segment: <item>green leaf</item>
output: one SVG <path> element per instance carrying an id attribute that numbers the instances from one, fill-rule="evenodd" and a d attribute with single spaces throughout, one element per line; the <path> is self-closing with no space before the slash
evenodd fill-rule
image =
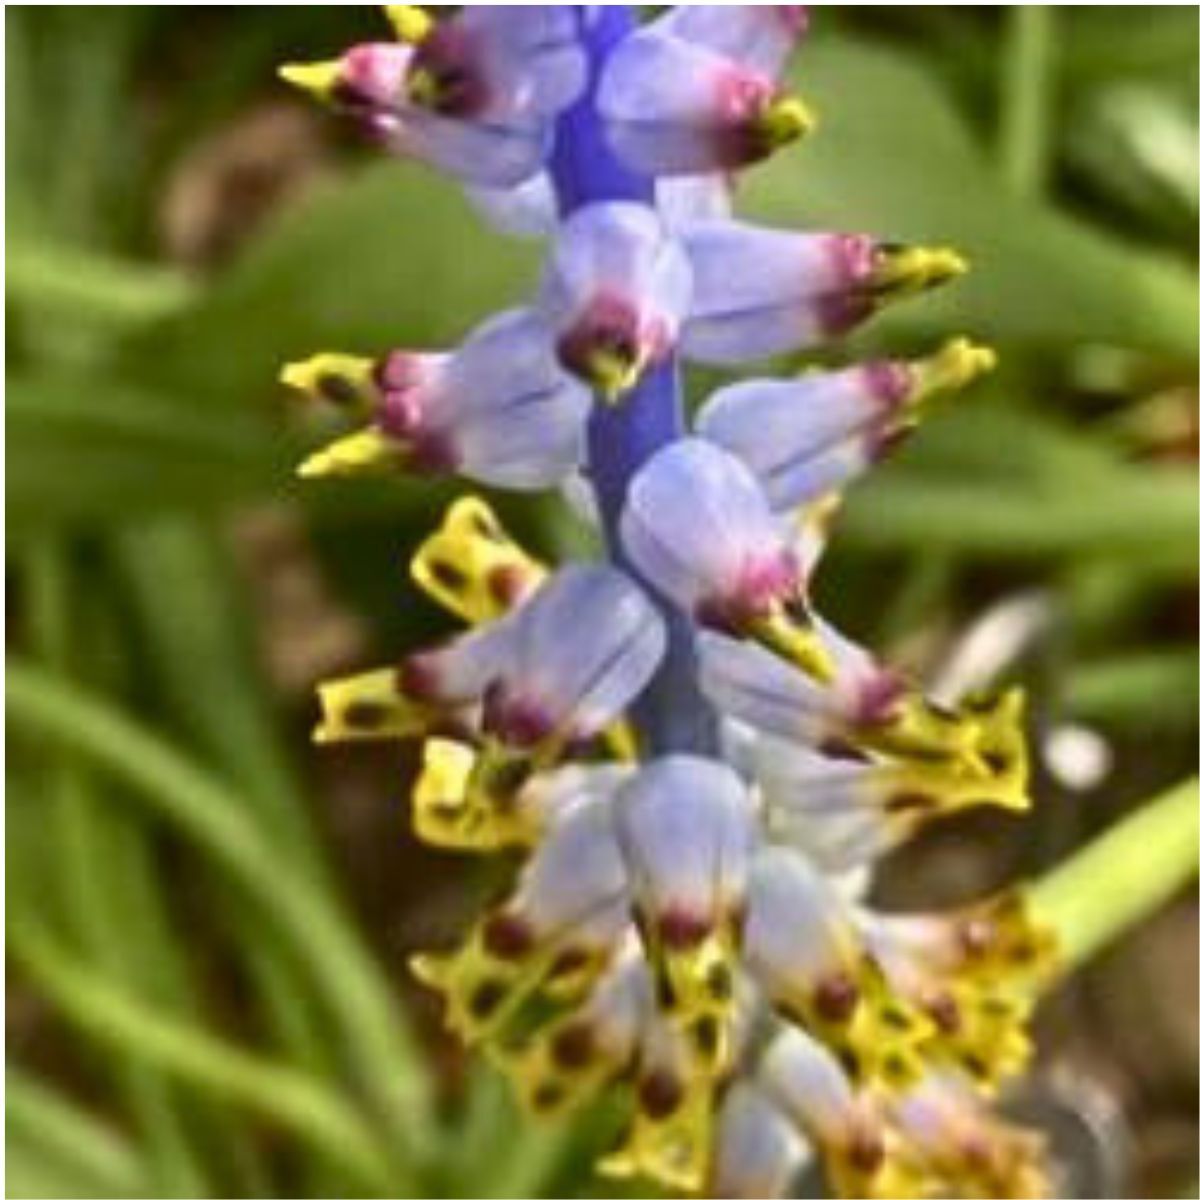
<path id="1" fill-rule="evenodd" d="M 84 250 L 65 243 L 20 233 L 9 240 L 6 262 L 6 294 L 18 303 L 34 306 L 41 319 L 66 323 L 84 321 L 111 331 L 122 331 L 141 322 L 162 319 L 185 307 L 196 295 L 195 285 L 176 270 L 129 261 Z"/>
<path id="2" fill-rule="evenodd" d="M 474 324 L 497 309 L 522 304 L 532 275 L 534 251 L 488 231 L 451 184 L 411 166 L 384 162 L 349 178 L 320 187 L 282 216 L 214 286 L 200 305 L 131 343 L 130 362 L 139 375 L 165 389 L 203 399 L 204 405 L 243 406 L 272 391 L 282 363 L 328 348 L 375 354 L 396 346 L 421 346 L 454 343 Z"/>
<path id="3" fill-rule="evenodd" d="M 27 375 L 9 379 L 6 410 L 9 532 L 23 533 L 65 523 L 93 525 L 144 514 L 148 501 L 157 509 L 224 505 L 264 487 L 284 487 L 299 452 L 264 415 L 252 412 L 253 397 L 246 397 L 242 412 L 215 415 L 182 402 L 108 379 L 68 375 Z"/>
<path id="4" fill-rule="evenodd" d="M 12 725 L 61 746 L 123 785 L 228 873 L 271 921 L 309 975 L 309 983 L 337 1025 L 346 1057 L 383 1124 L 398 1174 L 412 1168 L 405 1156 L 422 1151 L 429 1133 L 428 1094 L 419 1056 L 385 982 L 344 917 L 294 866 L 278 858 L 274 843 L 247 814 L 241 799 L 167 744 L 88 692 L 38 669 L 9 660 L 6 682 L 7 716 Z"/>
<path id="5" fill-rule="evenodd" d="M 390 1195 L 387 1161 L 359 1115 L 337 1095 L 319 1085 L 300 1072 L 259 1059 L 183 1021 L 169 1018 L 68 959 L 34 926 L 18 922 L 9 935 L 15 957 L 36 984 L 69 1019 L 120 1052 L 161 1069 L 211 1095 L 237 1103 L 297 1133 L 378 1194 Z"/>
<path id="6" fill-rule="evenodd" d="M 954 245 L 974 264 L 971 276 L 938 296 L 900 306 L 895 322 L 928 329 L 952 327 L 1001 342 L 1040 346 L 1100 342 L 1194 360 L 1200 311 L 1194 274 L 1169 260 L 1132 248 L 1042 204 L 1011 198 L 930 74 L 894 51 L 850 38 L 816 40 L 800 57 L 795 86 L 816 108 L 823 124 L 811 140 L 747 176 L 744 199 L 751 215 L 777 223 L 866 231 L 894 239 Z"/>

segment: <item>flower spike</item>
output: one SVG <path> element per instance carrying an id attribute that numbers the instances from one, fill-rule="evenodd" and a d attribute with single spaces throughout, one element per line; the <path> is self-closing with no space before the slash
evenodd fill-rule
<path id="1" fill-rule="evenodd" d="M 610 1092 L 624 1095 L 627 1122 L 601 1172 L 648 1179 L 674 1194 L 787 1197 L 800 1164 L 815 1155 L 832 1194 L 869 1200 L 1043 1194 L 1042 1147 L 986 1107 L 1030 1057 L 1029 1015 L 1054 966 L 1054 944 L 1015 889 L 952 913 L 885 914 L 867 900 L 871 872 L 882 857 L 938 820 L 986 803 L 1019 812 L 1030 800 L 1020 689 L 944 707 L 817 613 L 810 585 L 845 490 L 929 416 L 935 396 L 963 389 L 995 366 L 992 351 L 958 337 L 922 359 L 885 359 L 721 385 L 691 418 L 680 376 L 688 362 L 727 366 L 807 351 L 842 336 L 888 304 L 951 282 L 967 265 L 953 250 L 894 244 L 868 235 L 759 227 L 730 215 L 739 172 L 808 133 L 814 118 L 784 83 L 809 16 L 799 5 L 682 5 L 640 24 L 633 6 L 388 6 L 395 41 L 354 46 L 333 62 L 283 68 L 283 77 L 350 116 L 375 140 L 451 175 L 484 217 L 506 233 L 550 239 L 534 296 L 481 323 L 452 351 L 395 350 L 376 358 L 330 351 L 284 367 L 282 382 L 356 424 L 301 467 L 308 476 L 374 471 L 457 476 L 510 491 L 561 490 L 602 543 L 603 560 L 547 567 L 514 542 L 479 495 L 457 500 L 410 561 L 412 581 L 469 629 L 391 665 L 322 685 L 317 741 L 422 739 L 410 813 L 416 835 L 438 850 L 519 857 L 515 883 L 446 953 L 416 955 L 413 972 L 441 997 L 446 1024 L 505 1073 L 532 1117 L 558 1117 Z"/>

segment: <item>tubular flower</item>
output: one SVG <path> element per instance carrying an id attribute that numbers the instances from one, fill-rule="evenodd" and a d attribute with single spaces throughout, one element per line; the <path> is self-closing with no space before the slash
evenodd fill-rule
<path id="1" fill-rule="evenodd" d="M 953 279 L 964 263 L 953 251 L 899 246 L 870 236 L 760 228 L 729 216 L 731 175 L 800 136 L 812 119 L 783 83 L 807 18 L 796 6 L 681 6 L 639 27 L 629 6 L 467 7 L 439 20 L 414 7 L 387 10 L 399 42 L 357 47 L 331 65 L 285 72 L 401 149 L 442 168 L 503 229 L 550 239 L 542 280 L 527 303 L 483 322 L 457 347 L 362 356 L 330 352 L 284 368 L 283 381 L 361 424 L 303 466 L 305 476 L 376 470 L 455 474 L 502 489 L 564 488 L 601 530 L 607 561 L 549 566 L 522 550 L 479 497 L 460 499 L 411 562 L 413 581 L 469 627 L 444 643 L 321 687 L 318 740 L 425 739 L 411 806 L 415 832 L 434 847 L 466 853 L 516 852 L 522 863 L 501 899 L 453 947 L 415 957 L 414 972 L 442 997 L 449 1027 L 485 1052 L 535 1116 L 563 1115 L 614 1089 L 625 1095 L 630 1120 L 601 1171 L 650 1177 L 673 1192 L 782 1197 L 813 1154 L 842 1196 L 1034 1196 L 1044 1191 L 1038 1139 L 1005 1125 L 987 1103 L 1029 1057 L 1028 1014 L 1054 953 L 1015 889 L 952 914 L 883 914 L 862 898 L 874 863 L 933 822 L 985 803 L 1016 812 L 1029 804 L 1021 693 L 973 697 L 953 710 L 927 699 L 915 682 L 845 636 L 815 610 L 809 588 L 843 491 L 926 417 L 932 397 L 963 388 L 992 366 L 991 352 L 959 338 L 931 355 L 728 384 L 685 419 L 679 376 L 686 361 L 733 365 L 814 348 L 894 302 Z"/>

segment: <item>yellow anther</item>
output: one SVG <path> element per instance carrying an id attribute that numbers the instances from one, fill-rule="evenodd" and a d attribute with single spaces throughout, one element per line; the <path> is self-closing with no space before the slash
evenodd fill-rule
<path id="1" fill-rule="evenodd" d="M 855 729 L 851 735 L 857 744 L 887 756 L 912 784 L 912 794 L 927 797 L 934 809 L 949 811 L 977 804 L 990 804 L 1016 811 L 1028 809 L 1028 751 L 1023 732 L 1024 697 L 1020 689 L 1010 689 L 994 700 L 974 702 L 955 712 L 935 707 L 917 694 L 906 695 L 897 705 L 893 717 L 884 723 Z"/>
<path id="2" fill-rule="evenodd" d="M 364 473 L 372 473 L 403 466 L 405 461 L 404 447 L 375 428 L 367 428 L 338 440 L 313 454 L 301 464 L 297 473 L 303 478 L 314 478 L 326 476 L 343 476 Z"/>
<path id="3" fill-rule="evenodd" d="M 755 121 L 755 131 L 767 147 L 773 150 L 781 148 L 806 136 L 815 129 L 817 122 L 813 111 L 795 96 L 781 96 L 770 103 Z"/>
<path id="4" fill-rule="evenodd" d="M 322 715 L 312 737 L 319 744 L 350 741 L 403 739 L 421 732 L 426 719 L 420 709 L 399 692 L 395 669 L 384 668 L 321 684 L 317 690 Z"/>
<path id="5" fill-rule="evenodd" d="M 833 681 L 835 673 L 833 660 L 813 629 L 780 612 L 753 622 L 747 631 L 748 635 L 764 647 L 779 655 L 818 683 L 829 683 Z"/>
<path id="6" fill-rule="evenodd" d="M 437 77 L 425 68 L 416 68 L 409 71 L 405 78 L 405 87 L 408 98 L 413 103 L 426 108 L 436 108 L 441 96 L 441 86 Z"/>
<path id="7" fill-rule="evenodd" d="M 441 527 L 420 546 L 410 565 L 411 577 L 431 598 L 473 625 L 495 620 L 533 591 L 545 577 L 545 567 L 526 553 L 508 535 L 489 506 L 480 498 L 471 496 L 456 501 L 447 512 Z"/>
<path id="8" fill-rule="evenodd" d="M 458 950 L 446 955 L 416 955 L 409 964 L 419 981 L 441 993 L 445 1002 L 446 1026 L 469 1045 L 497 1034 L 525 1003 L 576 1002 L 583 997 L 610 963 L 609 949 L 569 942 L 564 936 L 547 940 L 521 916 L 500 911 L 489 914 L 476 925 Z M 558 961 L 566 954 L 583 965 L 572 975 L 573 989 L 557 988 L 553 975 Z"/>
<path id="9" fill-rule="evenodd" d="M 656 967 L 667 986 L 665 990 L 670 997 L 669 1018 L 689 1043 L 692 1061 L 700 1075 L 717 1077 L 730 1065 L 732 1026 L 735 1005 L 734 988 L 737 957 L 734 934 L 726 924 L 693 946 L 679 949 L 656 944 L 653 955 Z"/>
<path id="10" fill-rule="evenodd" d="M 704 1186 L 712 1151 L 714 1115 L 714 1101 L 711 1081 L 693 1077 L 678 1081 L 676 1093 L 669 1098 L 675 1103 L 668 1111 L 660 1102 L 668 1098 L 651 1095 L 651 1087 L 665 1087 L 666 1077 L 646 1076 L 639 1091 L 639 1106 L 622 1147 L 598 1163 L 600 1173 L 614 1179 L 645 1177 L 655 1181 L 669 1192 L 696 1193 Z"/>
<path id="11" fill-rule="evenodd" d="M 916 394 L 920 398 L 939 392 L 964 388 L 983 375 L 993 371 L 997 364 L 997 356 L 991 348 L 973 343 L 965 338 L 958 338 L 949 342 L 934 354 L 913 364 L 916 375 Z"/>
<path id="12" fill-rule="evenodd" d="M 373 378 L 374 363 L 370 358 L 338 353 L 320 353 L 307 359 L 288 363 L 280 370 L 279 379 L 284 385 L 339 407 L 357 410 L 366 415 L 374 409 L 376 402 L 376 391 Z"/>
<path id="13" fill-rule="evenodd" d="M 429 738 L 423 746 L 423 765 L 413 791 L 413 816 L 415 833 L 428 844 L 461 851 L 488 852 L 517 847 L 529 847 L 535 844 L 542 828 L 536 807 L 522 802 L 519 796 L 505 796 L 502 802 L 484 792 L 476 783 L 480 756 L 469 746 L 447 739 Z"/>
<path id="14" fill-rule="evenodd" d="M 965 258 L 951 248 L 907 247 L 886 248 L 881 251 L 871 281 L 879 291 L 894 294 L 909 294 L 926 290 L 948 282 L 964 274 L 969 269 Z"/>
<path id="15" fill-rule="evenodd" d="M 535 1118 L 558 1117 L 570 1112 L 595 1096 L 600 1089 L 624 1064 L 630 1047 L 617 1048 L 607 1044 L 601 1030 L 580 1010 L 573 1010 L 553 1019 L 530 1037 L 521 1038 L 516 1046 L 495 1048 L 492 1056 L 495 1063 L 510 1079 L 524 1108 Z"/>
<path id="16" fill-rule="evenodd" d="M 641 355 L 631 360 L 628 356 L 606 349 L 596 349 L 587 358 L 585 374 L 603 401 L 609 404 L 617 404 L 622 397 L 636 386 L 646 369 L 647 363 L 645 356 Z"/>
<path id="17" fill-rule="evenodd" d="M 639 757 L 639 749 L 636 731 L 630 722 L 622 720 L 614 723 L 604 731 L 604 741 L 613 758 L 620 762 L 636 762 Z"/>
<path id="18" fill-rule="evenodd" d="M 384 12 L 398 40 L 411 44 L 417 44 L 425 40 L 435 27 L 436 23 L 433 17 L 422 8 L 417 6 L 384 6 Z"/>
<path id="19" fill-rule="evenodd" d="M 323 62 L 304 64 L 286 64 L 278 69 L 279 76 L 288 83 L 305 91 L 322 101 L 326 101 L 331 97 L 341 75 L 341 64 L 337 59 Z"/>
<path id="20" fill-rule="evenodd" d="M 924 1051 L 930 1059 L 948 1061 L 967 1075 L 978 1089 L 990 1095 L 1002 1081 L 1022 1073 L 1033 1049 L 1026 1027 L 1032 1005 L 1031 1000 L 993 988 L 957 982 L 947 988 L 943 1002 L 953 1007 L 954 1020 L 938 1031 Z"/>

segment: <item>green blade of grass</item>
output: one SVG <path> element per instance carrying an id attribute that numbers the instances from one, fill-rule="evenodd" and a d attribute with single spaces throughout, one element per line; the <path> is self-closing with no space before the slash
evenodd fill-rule
<path id="1" fill-rule="evenodd" d="M 93 1194 L 118 1197 L 150 1196 L 152 1187 L 147 1165 L 124 1137 L 24 1071 L 10 1067 L 5 1072 L 5 1121 L 7 1138 L 21 1140 L 49 1161 L 63 1166 L 89 1186 Z"/>
<path id="2" fill-rule="evenodd" d="M 8 718 L 13 727 L 60 743 L 124 784 L 230 873 L 245 894 L 271 916 L 295 957 L 305 964 L 313 988 L 336 1023 L 348 1060 L 387 1132 L 395 1169 L 403 1178 L 430 1143 L 429 1096 L 420 1060 L 384 983 L 350 929 L 300 873 L 279 862 L 269 839 L 261 835 L 236 796 L 162 741 L 84 691 L 14 659 L 7 672 Z M 416 1191 L 411 1177 L 405 1187 Z"/>
<path id="3" fill-rule="evenodd" d="M 334 1095 L 299 1072 L 261 1060 L 185 1024 L 168 1019 L 67 959 L 35 925 L 18 920 L 10 931 L 9 943 L 16 959 L 33 981 L 69 1019 L 121 1052 L 147 1062 L 212 1095 L 240 1105 L 303 1137 L 360 1182 L 371 1194 L 390 1195 L 388 1162 L 357 1114 Z"/>

